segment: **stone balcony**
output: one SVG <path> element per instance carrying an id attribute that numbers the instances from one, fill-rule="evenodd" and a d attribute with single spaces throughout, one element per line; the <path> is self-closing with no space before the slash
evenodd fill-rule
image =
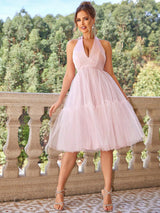
<path id="1" fill-rule="evenodd" d="M 150 188 L 146 188 L 127 190 L 114 191 L 112 194 L 113 209 L 113 213 L 160 213 L 160 187 L 152 187 Z M 70 196 L 65 196 L 64 200 L 65 204 L 64 208 L 63 213 L 103 213 L 101 194 L 99 193 L 95 193 L 93 194 L 78 195 Z M 57 212 L 53 207 L 54 202 L 54 198 L 47 198 L 43 199 L 25 200 L 15 202 L 4 202 L 0 203 L 0 212 L 3 213 L 53 213 Z"/>
<path id="2" fill-rule="evenodd" d="M 42 152 L 42 148 L 40 144 L 40 138 L 39 133 L 41 125 L 41 118 L 44 113 L 44 109 L 51 106 L 53 102 L 57 101 L 58 94 L 46 94 L 14 93 L 0 92 L 0 106 L 6 106 L 8 118 L 7 125 L 8 132 L 7 141 L 3 149 L 6 157 L 6 163 L 3 168 L 2 175 L 0 178 L 0 201 L 9 201 L 46 198 L 50 198 L 54 197 L 58 177 L 59 169 L 57 162 L 59 152 L 53 150 L 47 147 L 48 159 L 48 163 L 45 169 L 45 173 L 42 174 L 38 164 L 39 158 Z M 130 97 L 130 101 L 142 125 L 149 125 L 148 126 L 148 134 L 145 143 L 142 141 L 131 147 L 127 147 L 117 150 L 117 159 L 114 164 L 113 169 L 113 176 L 112 185 L 114 191 L 132 189 L 151 187 L 156 187 L 160 186 L 160 159 L 159 155 L 160 145 L 160 135 L 159 131 L 160 125 L 160 97 Z M 97 171 L 93 162 L 94 153 L 85 153 L 85 161 L 81 173 L 79 171 L 77 163 L 70 176 L 66 185 L 67 190 L 65 195 L 75 195 L 97 193 L 103 188 L 103 177 L 100 166 Z M 29 136 L 28 143 L 25 149 L 28 156 L 27 164 L 24 170 L 24 174 L 19 174 L 19 169 L 17 163 L 17 158 L 20 154 L 21 150 L 18 143 L 18 129 L 20 125 L 19 118 L 22 114 L 23 107 L 27 107 L 30 118 L 29 125 Z M 128 165 L 126 159 L 126 154 L 131 148 L 132 158 Z M 142 161 L 141 152 L 146 149 L 147 157 Z M 143 118 L 146 114 L 150 118 L 148 123 L 144 124 Z M 52 121 L 54 122 L 63 105 L 53 116 Z"/>

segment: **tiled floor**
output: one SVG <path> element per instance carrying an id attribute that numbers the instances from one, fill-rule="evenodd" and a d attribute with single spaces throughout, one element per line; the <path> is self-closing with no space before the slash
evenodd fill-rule
<path id="1" fill-rule="evenodd" d="M 160 187 L 154 187 L 152 188 L 139 189 L 120 191 L 115 191 L 112 195 L 112 199 L 114 206 L 113 212 L 116 213 L 160 213 Z M 96 194 L 90 194 L 78 196 L 71 196 L 65 197 L 65 209 L 61 212 L 66 213 L 99 213 L 104 212 L 102 206 L 102 202 L 100 193 Z M 0 203 L 0 213 L 33 213 L 31 212 L 38 213 L 47 213 L 58 212 L 52 208 L 54 201 L 53 197 L 48 199 L 30 200 L 15 202 L 6 202 Z"/>

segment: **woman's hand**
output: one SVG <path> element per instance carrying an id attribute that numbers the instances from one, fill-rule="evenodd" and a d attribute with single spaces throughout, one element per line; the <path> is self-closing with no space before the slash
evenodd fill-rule
<path id="1" fill-rule="evenodd" d="M 58 101 L 55 103 L 50 107 L 49 114 L 50 118 L 52 116 L 52 112 L 53 114 L 59 106 L 60 106 L 62 102 Z"/>

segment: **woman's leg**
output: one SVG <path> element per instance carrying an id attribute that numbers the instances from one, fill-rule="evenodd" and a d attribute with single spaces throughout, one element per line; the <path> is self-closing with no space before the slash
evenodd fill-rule
<path id="1" fill-rule="evenodd" d="M 109 192 L 111 189 L 112 177 L 112 173 L 113 157 L 113 150 L 109 150 L 111 151 L 101 151 L 101 168 L 103 173 L 105 185 L 104 188 Z M 110 204 L 112 203 L 111 196 L 110 194 L 109 194 L 104 197 L 104 204 Z M 105 207 L 105 210 L 110 210 L 112 209 L 111 205 L 110 207 Z"/>
<path id="2" fill-rule="evenodd" d="M 58 180 L 57 191 L 60 191 L 64 189 L 65 185 L 66 182 L 75 164 L 77 155 L 77 152 L 65 152 L 63 157 L 62 160 L 60 170 L 59 176 Z M 62 202 L 63 202 L 63 194 L 57 194 L 55 202 L 57 203 Z M 56 205 L 55 203 L 54 208 L 59 209 L 63 209 L 63 205 L 57 204 Z"/>

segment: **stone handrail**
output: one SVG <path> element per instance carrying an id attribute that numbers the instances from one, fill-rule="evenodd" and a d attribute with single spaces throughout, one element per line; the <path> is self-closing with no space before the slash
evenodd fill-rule
<path id="1" fill-rule="evenodd" d="M 6 163 L 3 169 L 2 175 L 0 178 L 0 201 L 42 198 L 54 197 L 58 177 L 59 169 L 57 162 L 59 152 L 55 151 L 50 148 L 47 148 L 48 158 L 48 163 L 44 174 L 40 173 L 40 168 L 38 164 L 39 157 L 42 152 L 42 148 L 40 144 L 40 140 L 39 133 L 41 125 L 40 119 L 44 113 L 44 108 L 49 107 L 56 101 L 59 94 L 25 93 L 18 93 L 0 92 L 0 106 L 6 106 L 8 118 L 7 125 L 8 132 L 7 141 L 3 149 L 6 157 Z M 143 141 L 136 144 L 131 147 L 127 147 L 117 150 L 117 159 L 114 165 L 112 185 L 114 190 L 138 188 L 156 186 L 160 186 L 160 164 L 158 151 L 160 150 L 160 139 L 159 135 L 160 121 L 160 97 L 130 97 L 130 101 L 143 127 L 144 124 L 143 117 L 147 114 L 150 118 L 148 125 L 148 135 L 145 145 Z M 90 193 L 100 192 L 104 185 L 102 172 L 101 169 L 95 172 L 95 166 L 93 162 L 94 153 L 85 153 L 85 162 L 83 172 L 78 172 L 78 166 L 76 165 L 71 174 L 66 185 L 68 195 Z M 28 143 L 25 149 L 28 156 L 27 163 L 25 170 L 24 175 L 20 175 L 17 163 L 17 158 L 20 154 L 21 151 L 18 142 L 18 129 L 20 125 L 19 118 L 22 114 L 22 110 L 24 106 L 27 107 L 30 118 L 29 125 L 29 130 L 30 128 Z M 132 158 L 128 166 L 126 159 L 126 154 L 130 148 L 132 151 Z M 141 153 L 145 148 L 147 151 L 147 156 L 143 163 L 141 157 Z M 63 104 L 52 117 L 53 121 L 55 120 L 63 106 Z"/>

